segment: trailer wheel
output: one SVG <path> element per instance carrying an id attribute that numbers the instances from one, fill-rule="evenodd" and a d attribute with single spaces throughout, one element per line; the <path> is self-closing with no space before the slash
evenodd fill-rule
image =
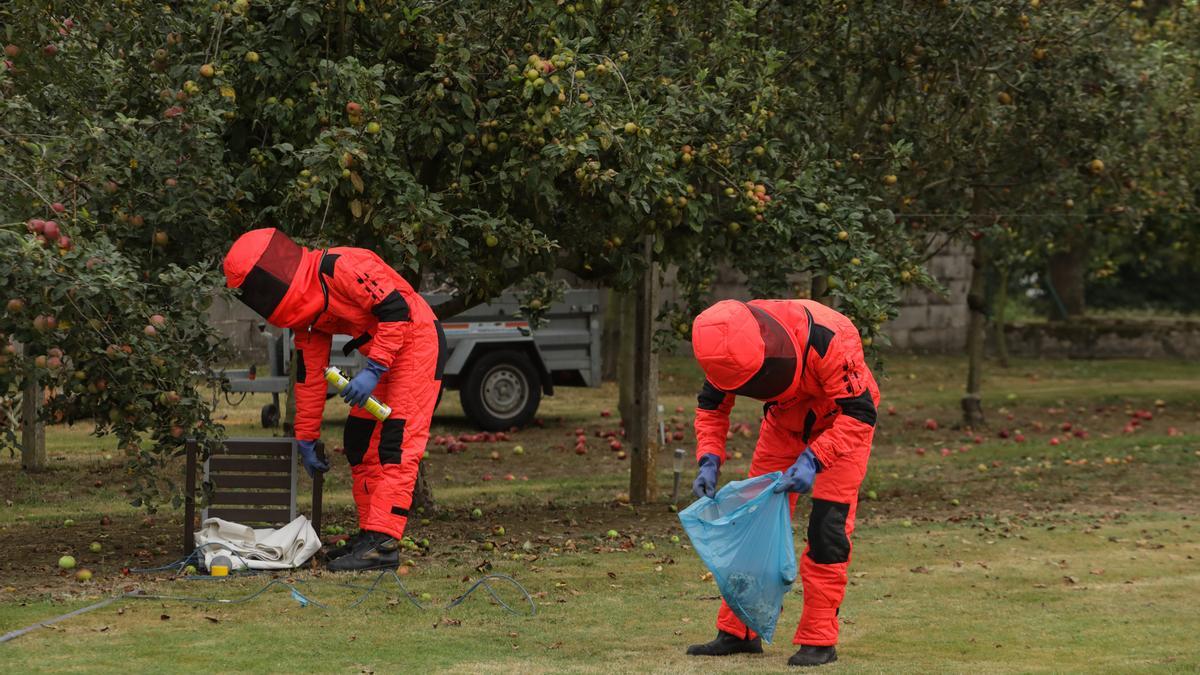
<path id="1" fill-rule="evenodd" d="M 487 431 L 505 430 L 515 426 L 522 427 L 531 421 L 535 415 L 541 400 L 541 384 L 539 376 L 528 356 L 520 351 L 505 350 L 493 352 L 484 355 L 472 365 L 460 392 L 462 406 L 468 418 L 480 428 Z"/>
<path id="2" fill-rule="evenodd" d="M 261 412 L 261 423 L 264 428 L 274 428 L 278 426 L 280 419 L 280 412 L 278 406 L 273 403 L 262 406 Z"/>

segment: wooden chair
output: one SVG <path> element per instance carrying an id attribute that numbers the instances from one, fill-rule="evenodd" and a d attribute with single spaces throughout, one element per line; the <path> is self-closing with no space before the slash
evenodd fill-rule
<path id="1" fill-rule="evenodd" d="M 294 520 L 297 515 L 297 477 L 302 468 L 298 461 L 298 449 L 294 438 L 276 437 L 272 438 L 241 438 L 229 439 L 203 463 L 204 482 L 212 484 L 212 492 L 200 514 L 200 520 L 215 517 L 248 525 L 278 526 Z M 190 554 L 195 548 L 196 488 L 200 449 L 193 440 L 186 444 L 185 510 L 183 540 L 184 555 Z M 319 472 L 313 482 L 311 523 L 317 532 L 321 531 L 323 476 Z M 319 457 L 325 458 L 323 443 L 318 442 L 315 449 Z"/>

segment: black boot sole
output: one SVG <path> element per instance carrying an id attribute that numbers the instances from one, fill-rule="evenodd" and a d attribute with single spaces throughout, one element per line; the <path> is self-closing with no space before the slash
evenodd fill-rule
<path id="1" fill-rule="evenodd" d="M 818 662 L 793 662 L 790 658 L 787 665 L 790 667 L 816 667 L 836 662 L 838 659 L 836 652 L 831 657 L 826 660 Z"/>
<path id="2" fill-rule="evenodd" d="M 706 645 L 693 645 L 687 649 L 686 655 L 691 656 L 702 656 L 717 657 L 730 656 L 740 654 L 763 654 L 761 644 L 752 647 L 749 646 L 728 651 L 718 652 L 703 652 L 695 649 Z"/>

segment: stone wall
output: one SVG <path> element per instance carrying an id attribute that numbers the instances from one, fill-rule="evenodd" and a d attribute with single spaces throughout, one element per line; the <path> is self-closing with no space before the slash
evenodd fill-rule
<path id="1" fill-rule="evenodd" d="M 1143 359 L 1160 358 L 1193 360 L 1200 359 L 1200 319 L 1168 318 L 1156 319 L 1150 318 L 1122 319 L 1089 317 L 1061 322 L 1016 322 L 1006 325 L 1005 332 L 1009 352 L 1014 355 L 1053 358 L 1101 359 L 1108 358 L 1128 358 Z"/>
<path id="2" fill-rule="evenodd" d="M 964 349 L 969 316 L 966 300 L 972 273 L 970 251 L 964 247 L 951 245 L 928 262 L 927 268 L 946 290 L 945 295 L 922 290 L 909 290 L 902 299 L 899 316 L 883 328 L 897 349 L 934 352 L 959 353 Z"/>
<path id="3" fill-rule="evenodd" d="M 909 290 L 902 299 L 899 317 L 885 325 L 884 329 L 896 349 L 932 352 L 959 353 L 964 349 L 968 320 L 966 298 L 972 272 L 970 252 L 966 248 L 949 246 L 944 251 L 930 260 L 927 266 L 930 272 L 946 289 L 945 295 L 921 290 Z M 730 299 L 747 300 L 751 298 L 744 276 L 726 267 L 721 267 L 712 284 L 714 299 Z M 664 301 L 675 299 L 674 276 L 668 272 L 662 294 Z M 796 285 L 801 289 L 809 286 L 807 279 L 798 279 Z"/>

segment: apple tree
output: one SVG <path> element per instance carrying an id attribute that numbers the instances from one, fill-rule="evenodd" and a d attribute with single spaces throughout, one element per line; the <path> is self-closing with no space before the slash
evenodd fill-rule
<path id="1" fill-rule="evenodd" d="M 5 95 L 0 150 L 19 181 L 4 181 L 1 204 L 13 234 L 44 255 L 60 255 L 64 272 L 94 285 L 96 311 L 71 317 L 73 344 L 54 333 L 51 345 L 81 364 L 84 352 L 121 360 L 121 375 L 84 365 L 84 381 L 103 371 L 107 393 L 124 384 L 118 414 L 84 383 L 76 405 L 132 442 L 140 432 L 161 440 L 145 450 L 153 458 L 170 456 L 176 423 L 186 431 L 196 423 L 159 408 L 179 398 L 199 420 L 209 413 L 184 379 L 216 358 L 202 321 L 202 297 L 220 281 L 213 264 L 234 236 L 252 225 L 276 225 L 312 245 L 349 244 L 375 248 L 415 282 L 451 287 L 456 298 L 437 310 L 447 316 L 520 283 L 532 319 L 554 298 L 553 274 L 563 270 L 622 289 L 633 289 L 652 264 L 676 267 L 684 301 L 661 317 L 683 337 L 720 261 L 745 272 L 761 295 L 815 294 L 829 298 L 858 321 L 867 343 L 879 338 L 880 323 L 894 314 L 900 284 L 928 282 L 913 242 L 887 200 L 897 166 L 912 152 L 905 143 L 878 144 L 860 155 L 852 150 L 824 81 L 812 75 L 783 31 L 774 32 L 770 12 L 793 10 L 737 3 L 525 2 L 406 3 L 275 0 L 166 4 L 79 0 L 69 12 L 33 2 L 0 9 L 9 59 L 0 78 Z M 171 372 L 141 393 L 151 338 Z M 71 243 L 56 254 L 57 239 L 27 221 L 52 218 Z M 144 324 L 159 313 L 168 327 L 147 336 Z M 35 316 L 50 311 L 22 289 Z M 21 331 L 19 312 L 7 316 L 9 334 Z M 112 280 L 90 276 L 106 269 L 124 275 Z M 791 287 L 798 277 L 813 277 L 812 287 Z M 14 288 L 37 289 L 32 276 Z"/>

